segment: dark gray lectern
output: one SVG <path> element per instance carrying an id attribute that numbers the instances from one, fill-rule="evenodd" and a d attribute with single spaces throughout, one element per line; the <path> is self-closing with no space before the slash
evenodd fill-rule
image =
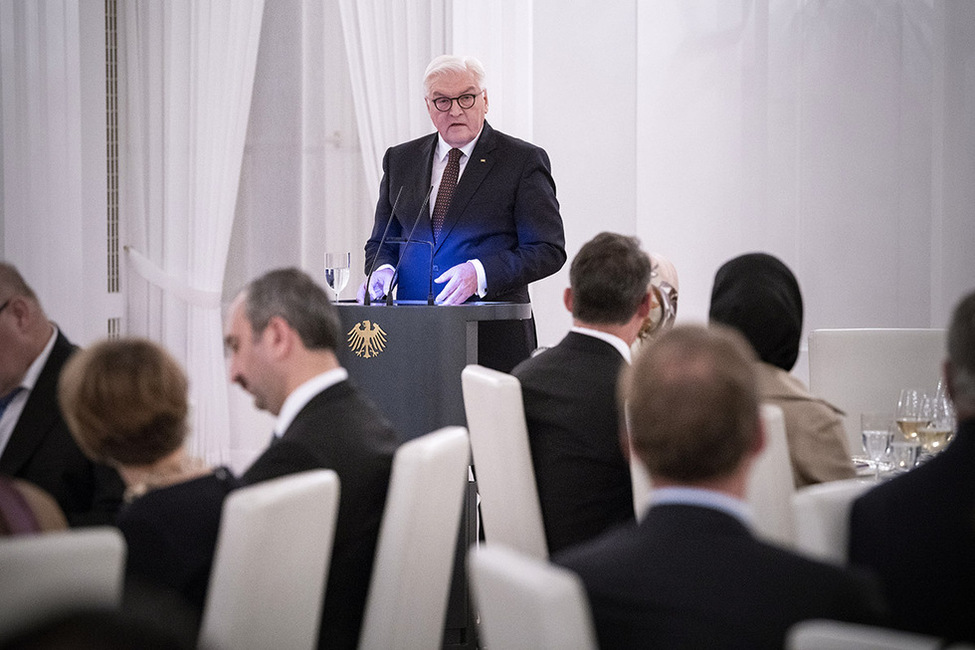
<path id="1" fill-rule="evenodd" d="M 474 303 L 456 306 L 431 306 L 421 301 L 396 301 L 393 305 L 377 304 L 366 306 L 351 302 L 337 302 L 345 343 L 339 349 L 339 360 L 359 388 L 373 400 L 405 441 L 449 425 L 466 426 L 460 373 L 467 364 L 477 363 L 479 322 L 499 320 L 525 320 L 531 317 L 531 304 L 507 303 Z M 465 570 L 466 551 L 476 539 L 476 484 L 471 481 L 463 510 L 443 641 L 444 648 L 476 648 L 475 620 L 469 600 Z"/>
<path id="2" fill-rule="evenodd" d="M 340 302 L 338 306 L 345 343 L 339 351 L 339 359 L 359 388 L 375 402 L 406 441 L 448 425 L 466 425 L 461 386 L 461 373 L 466 365 L 477 362 L 477 335 L 479 322 L 498 320 L 525 320 L 531 317 L 531 305 L 526 303 L 473 303 L 455 306 L 428 305 L 418 301 L 397 301 L 394 305 L 374 304 L 369 306 Z"/>

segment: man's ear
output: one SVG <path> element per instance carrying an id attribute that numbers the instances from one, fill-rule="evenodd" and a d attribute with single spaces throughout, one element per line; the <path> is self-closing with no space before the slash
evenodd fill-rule
<path id="1" fill-rule="evenodd" d="M 279 316 L 272 316 L 261 335 L 263 341 L 273 353 L 275 357 L 279 357 L 287 355 L 290 351 L 293 344 L 293 338 L 296 334 L 285 319 Z"/>
<path id="2" fill-rule="evenodd" d="M 563 297 L 563 301 L 566 308 L 571 314 L 573 310 L 573 296 L 571 287 L 567 287 L 564 291 Z"/>

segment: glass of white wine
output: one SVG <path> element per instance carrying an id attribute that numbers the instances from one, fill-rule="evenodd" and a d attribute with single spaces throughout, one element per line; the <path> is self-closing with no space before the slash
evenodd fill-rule
<path id="1" fill-rule="evenodd" d="M 941 451 L 947 444 L 955 426 L 955 420 L 952 406 L 947 396 L 942 393 L 927 397 L 923 400 L 921 409 L 922 423 L 918 430 L 918 437 L 925 452 L 932 455 Z"/>
<path id="2" fill-rule="evenodd" d="M 335 295 L 335 301 L 338 302 L 341 291 L 346 287 L 349 281 L 351 272 L 350 266 L 351 258 L 350 252 L 325 252 L 324 257 L 324 270 L 326 283 L 333 291 Z"/>
<path id="3" fill-rule="evenodd" d="M 881 466 L 889 454 L 894 433 L 891 416 L 887 413 L 880 414 L 874 413 L 862 413 L 861 418 L 861 425 L 862 443 L 864 451 L 873 464 L 875 471 L 875 480 L 879 481 Z"/>
<path id="4" fill-rule="evenodd" d="M 923 423 L 922 409 L 926 396 L 923 390 L 912 388 L 901 389 L 897 407 L 896 418 L 897 425 L 902 435 L 908 440 L 916 440 L 918 436 L 918 430 Z"/>

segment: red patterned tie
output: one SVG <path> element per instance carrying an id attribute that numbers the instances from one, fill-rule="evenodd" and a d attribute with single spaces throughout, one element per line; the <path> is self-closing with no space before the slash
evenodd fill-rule
<path id="1" fill-rule="evenodd" d="M 432 218 L 433 231 L 435 240 L 439 239 L 440 233 L 444 223 L 444 219 L 447 212 L 456 187 L 459 173 L 461 150 L 453 147 L 448 154 L 448 161 L 443 173 L 439 187 Z"/>

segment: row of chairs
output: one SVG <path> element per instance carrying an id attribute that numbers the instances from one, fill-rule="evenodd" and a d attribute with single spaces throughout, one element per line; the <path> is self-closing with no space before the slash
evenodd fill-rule
<path id="1" fill-rule="evenodd" d="M 225 501 L 200 636 L 201 648 L 257 648 L 309 649 L 315 647 L 339 501 L 340 481 L 333 470 L 311 470 L 235 490 Z M 462 427 L 448 427 L 407 442 L 396 450 L 360 640 L 360 648 L 430 648 L 440 646 L 462 503 L 468 479 L 469 449 L 467 431 Z M 72 607 L 117 607 L 121 596 L 126 544 L 117 529 L 105 527 L 0 540 L 0 637 Z"/>

